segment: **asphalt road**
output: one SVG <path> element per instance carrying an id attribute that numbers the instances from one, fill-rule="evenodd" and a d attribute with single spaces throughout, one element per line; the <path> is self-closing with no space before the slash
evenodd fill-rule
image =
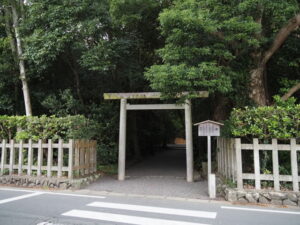
<path id="1" fill-rule="evenodd" d="M 299 208 L 284 208 L 253 206 L 232 205 L 225 202 L 211 202 L 203 200 L 184 200 L 156 199 L 147 197 L 119 196 L 82 195 L 76 194 L 78 192 L 47 192 L 7 188 L 0 188 L 0 225 L 68 225 L 80 224 L 84 225 L 101 224 L 130 224 L 153 225 L 199 225 L 203 224 L 220 225 L 300 225 L 300 212 Z"/>

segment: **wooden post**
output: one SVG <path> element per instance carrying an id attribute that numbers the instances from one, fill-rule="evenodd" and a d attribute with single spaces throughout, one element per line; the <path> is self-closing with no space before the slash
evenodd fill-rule
<path id="1" fill-rule="evenodd" d="M 38 142 L 38 155 L 37 170 L 37 176 L 41 176 L 42 174 L 41 167 L 42 169 L 43 155 L 42 146 L 42 142 L 41 138 Z"/>
<path id="2" fill-rule="evenodd" d="M 93 146 L 94 152 L 94 171 L 92 172 L 96 173 L 97 171 L 97 143 L 98 142 L 94 141 L 94 148 Z"/>
<path id="3" fill-rule="evenodd" d="M 231 157 L 230 150 L 231 152 L 229 140 L 228 138 L 226 141 L 227 157 L 227 178 L 230 179 L 231 177 Z"/>
<path id="4" fill-rule="evenodd" d="M 61 139 L 59 139 L 58 148 L 58 164 L 57 168 L 58 167 L 57 176 L 59 179 L 62 175 L 62 171 L 63 157 L 63 140 Z"/>
<path id="5" fill-rule="evenodd" d="M 4 173 L 5 168 L 7 151 L 6 146 L 6 140 L 2 140 L 2 145 L 1 160 L 1 170 L 0 174 L 3 175 Z"/>
<path id="6" fill-rule="evenodd" d="M 74 175 L 78 177 L 80 174 L 80 170 L 78 168 L 80 164 L 80 153 L 79 144 L 79 140 L 76 140 L 75 143 L 75 160 L 74 165 L 75 163 L 74 167 L 78 169 L 75 169 L 76 174 Z"/>
<path id="7" fill-rule="evenodd" d="M 225 165 L 224 171 L 226 179 L 227 178 L 228 178 L 229 165 L 228 150 L 228 144 L 227 140 L 225 140 L 224 145 L 225 149 L 224 147 L 225 152 L 223 153 L 225 153 L 224 157 Z"/>
<path id="8" fill-rule="evenodd" d="M 242 156 L 241 151 L 242 153 L 241 144 L 241 140 L 240 138 L 236 138 L 235 141 L 236 160 L 237 172 L 237 188 L 239 189 L 243 189 L 243 185 L 242 172 Z"/>
<path id="9" fill-rule="evenodd" d="M 68 166 L 68 177 L 69 179 L 73 179 L 73 157 L 74 145 L 74 141 L 75 140 L 71 139 L 69 141 L 69 151 Z"/>
<path id="10" fill-rule="evenodd" d="M 47 177 L 51 178 L 50 177 L 52 176 L 52 172 L 51 169 L 52 171 L 53 156 L 52 141 L 50 138 L 48 141 L 48 149 L 47 164 Z"/>
<path id="11" fill-rule="evenodd" d="M 125 99 L 121 99 L 120 106 L 120 117 L 119 144 L 119 148 L 118 167 L 118 180 L 122 181 L 125 180 L 125 173 L 126 153 L 126 128 L 127 112 L 126 108 L 127 100 Z"/>
<path id="12" fill-rule="evenodd" d="M 187 182 L 193 182 L 193 146 L 192 127 L 192 123 L 191 106 L 191 102 L 190 100 L 186 100 L 185 105 L 185 120 L 186 138 L 186 156 L 187 178 Z"/>
<path id="13" fill-rule="evenodd" d="M 29 139 L 28 148 L 28 159 L 27 174 L 29 176 L 31 176 L 32 172 L 32 171 L 31 167 L 32 169 L 33 157 L 33 152 L 32 143 L 32 139 Z"/>
<path id="14" fill-rule="evenodd" d="M 90 160 L 90 150 L 89 141 L 86 140 L 85 143 L 85 153 L 86 155 L 85 160 L 86 158 L 85 163 L 86 168 L 85 170 L 85 174 L 89 174 Z"/>
<path id="15" fill-rule="evenodd" d="M 261 189 L 260 176 L 260 169 L 259 152 L 259 143 L 257 138 L 254 138 L 253 140 L 253 144 L 254 150 L 253 148 L 254 160 L 254 164 L 255 180 L 255 188 L 257 189 Z"/>
<path id="16" fill-rule="evenodd" d="M 23 140 L 20 140 L 19 145 L 19 150 L 18 165 L 18 174 L 20 177 L 23 173 L 22 169 L 23 163 Z"/>
<path id="17" fill-rule="evenodd" d="M 279 168 L 278 151 L 277 139 L 272 139 L 272 153 L 273 169 L 274 186 L 274 190 L 276 191 L 280 191 L 279 173 Z"/>
<path id="18" fill-rule="evenodd" d="M 224 174 L 224 165 L 223 167 L 224 163 L 224 140 L 222 137 L 220 145 L 220 171 L 219 171 L 223 176 Z"/>
<path id="19" fill-rule="evenodd" d="M 234 181 L 234 162 L 235 164 L 234 157 L 234 149 L 232 143 L 232 139 L 228 139 L 230 152 L 230 160 L 231 158 L 230 162 L 231 166 L 229 167 L 231 168 L 230 172 L 230 176 L 233 181 Z"/>
<path id="20" fill-rule="evenodd" d="M 209 179 L 209 175 L 211 174 L 211 136 L 207 136 L 207 157 L 208 173 L 208 177 Z"/>
<path id="21" fill-rule="evenodd" d="M 84 172 L 85 172 L 84 168 L 85 160 L 85 151 L 84 142 L 85 141 L 81 140 L 78 142 L 80 143 L 79 146 L 79 165 L 81 168 L 80 170 L 79 168 L 80 176 L 84 176 Z"/>
<path id="22" fill-rule="evenodd" d="M 9 175 L 12 175 L 13 173 L 13 169 L 15 161 L 15 154 L 14 141 L 12 138 L 10 141 L 10 158 L 9 165 L 10 163 L 9 170 Z"/>
<path id="23" fill-rule="evenodd" d="M 299 190 L 298 170 L 297 158 L 296 143 L 296 139 L 292 138 L 290 143 L 291 147 L 291 162 L 292 174 L 293 186 L 293 190 L 294 192 L 298 192 Z"/>
<path id="24" fill-rule="evenodd" d="M 220 154 L 221 149 L 220 148 L 221 137 L 217 137 L 217 151 L 218 149 L 217 154 L 217 161 L 218 169 L 218 173 L 220 173 L 221 169 L 220 170 L 220 165 L 221 161 Z"/>
<path id="25" fill-rule="evenodd" d="M 233 181 L 235 182 L 237 178 L 237 171 L 236 166 L 237 168 L 236 161 L 236 156 L 235 147 L 235 143 L 234 139 L 231 138 L 230 140 L 231 144 L 233 159 Z"/>

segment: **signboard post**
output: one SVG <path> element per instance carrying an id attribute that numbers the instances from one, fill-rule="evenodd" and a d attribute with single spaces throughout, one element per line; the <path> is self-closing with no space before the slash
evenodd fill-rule
<path id="1" fill-rule="evenodd" d="M 207 136 L 207 154 L 208 178 L 208 187 L 209 197 L 211 198 L 215 198 L 216 196 L 216 181 L 215 174 L 212 174 L 211 163 L 211 137 L 214 136 L 220 136 L 220 128 L 224 124 L 213 121 L 208 120 L 201 122 L 194 125 L 198 126 L 198 136 Z"/>

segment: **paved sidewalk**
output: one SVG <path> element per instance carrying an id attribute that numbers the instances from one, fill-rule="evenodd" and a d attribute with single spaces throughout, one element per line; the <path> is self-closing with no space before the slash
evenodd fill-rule
<path id="1" fill-rule="evenodd" d="M 119 193 L 132 194 L 145 195 L 168 196 L 184 198 L 189 198 L 208 199 L 207 188 L 207 181 L 199 181 L 199 179 L 192 183 L 186 183 L 185 150 L 183 149 L 171 149 L 160 152 L 133 166 L 126 171 L 126 181 L 117 181 L 117 176 L 107 176 L 100 178 L 100 180 L 90 185 L 87 189 L 94 191 L 102 191 Z"/>

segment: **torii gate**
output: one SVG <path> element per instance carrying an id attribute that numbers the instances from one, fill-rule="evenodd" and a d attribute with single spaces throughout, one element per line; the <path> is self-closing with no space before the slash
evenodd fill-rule
<path id="1" fill-rule="evenodd" d="M 104 100 L 120 100 L 120 117 L 119 140 L 118 167 L 118 180 L 122 181 L 125 180 L 125 173 L 126 151 L 126 128 L 127 114 L 127 110 L 185 110 L 185 123 L 186 145 L 186 166 L 187 182 L 193 182 L 193 146 L 192 125 L 191 104 L 191 100 L 186 100 L 184 104 L 180 105 L 174 104 L 128 104 L 127 101 L 129 99 L 161 99 L 161 92 L 141 92 L 139 93 L 104 93 Z M 201 91 L 196 93 L 195 97 L 200 98 L 207 98 L 209 94 L 207 91 Z M 188 94 L 188 92 L 184 92 L 177 96 L 177 98 Z"/>

